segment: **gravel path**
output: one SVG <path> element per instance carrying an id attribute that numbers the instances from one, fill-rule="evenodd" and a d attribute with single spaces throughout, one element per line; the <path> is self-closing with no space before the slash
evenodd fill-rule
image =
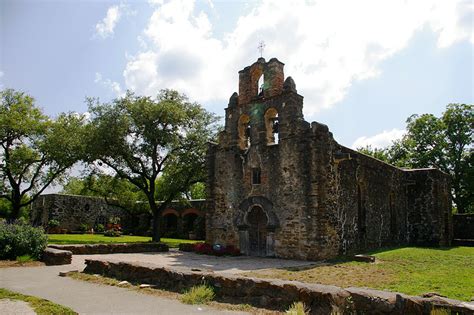
<path id="1" fill-rule="evenodd" d="M 17 314 L 26 315 L 36 315 L 35 311 L 31 308 L 27 302 L 15 300 L 5 299 L 1 299 L 0 302 L 0 314 L 5 315 L 19 315 Z"/>

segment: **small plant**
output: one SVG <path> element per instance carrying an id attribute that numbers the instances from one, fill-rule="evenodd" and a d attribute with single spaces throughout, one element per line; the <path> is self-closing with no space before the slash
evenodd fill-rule
<path id="1" fill-rule="evenodd" d="M 119 237 L 121 236 L 121 232 L 117 230 L 108 230 L 104 232 L 104 236 L 111 237 Z"/>
<path id="2" fill-rule="evenodd" d="M 101 233 L 103 233 L 105 230 L 105 228 L 103 224 L 97 224 L 96 227 L 96 232 Z"/>
<path id="3" fill-rule="evenodd" d="M 51 219 L 50 221 L 49 219 L 48 226 L 51 228 L 57 228 L 60 224 L 60 222 L 59 221 L 55 219 Z"/>
<path id="4" fill-rule="evenodd" d="M 194 286 L 189 290 L 185 292 L 181 298 L 181 301 L 186 304 L 204 304 L 208 303 L 214 299 L 215 295 L 213 288 L 207 285 L 203 284 L 204 285 Z"/>
<path id="5" fill-rule="evenodd" d="M 88 231 L 89 230 L 89 226 L 87 224 L 83 223 L 79 226 L 79 231 L 80 231 L 84 233 Z"/>
<path id="6" fill-rule="evenodd" d="M 305 315 L 309 314 L 309 310 L 303 302 L 294 302 L 286 312 L 286 314 L 295 315 Z"/>
<path id="7" fill-rule="evenodd" d="M 21 255 L 23 256 L 18 256 L 15 260 L 21 264 L 35 260 L 29 255 Z"/>

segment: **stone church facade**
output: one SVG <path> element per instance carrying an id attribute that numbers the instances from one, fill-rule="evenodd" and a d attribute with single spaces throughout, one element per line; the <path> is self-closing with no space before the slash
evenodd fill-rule
<path id="1" fill-rule="evenodd" d="M 450 182 L 448 175 L 436 169 L 422 169 L 404 170 L 352 150 L 337 143 L 326 125 L 316 122 L 305 122 L 303 115 L 303 96 L 298 94 L 293 79 L 284 77 L 284 64 L 274 58 L 267 61 L 260 57 L 257 62 L 239 72 L 239 93 L 231 95 L 225 117 L 225 128 L 219 135 L 218 143 L 210 144 L 208 152 L 208 204 L 206 216 L 206 241 L 212 244 L 235 245 L 248 255 L 309 259 L 323 259 L 382 247 L 408 244 L 438 246 L 449 245 L 452 236 Z"/>

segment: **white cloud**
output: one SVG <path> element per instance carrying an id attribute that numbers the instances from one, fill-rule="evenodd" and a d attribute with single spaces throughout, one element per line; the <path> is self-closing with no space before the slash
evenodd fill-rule
<path id="1" fill-rule="evenodd" d="M 96 24 L 95 29 L 95 37 L 99 38 L 104 39 L 108 37 L 113 36 L 115 27 L 122 17 L 123 15 L 127 15 L 127 16 L 136 14 L 136 12 L 130 10 L 129 6 L 124 4 L 115 5 L 108 8 L 106 15 L 101 21 Z"/>
<path id="2" fill-rule="evenodd" d="M 160 88 L 173 88 L 186 93 L 193 99 L 202 102 L 219 100 L 224 103 L 233 92 L 237 90 L 238 70 L 256 61 L 258 54 L 256 46 L 262 38 L 266 44 L 264 55 L 268 59 L 275 57 L 286 63 L 285 74 L 294 77 L 299 93 L 305 96 L 305 114 L 311 115 L 324 108 L 328 108 L 343 99 L 348 89 L 354 82 L 379 75 L 379 64 L 405 48 L 416 32 L 427 27 L 437 34 L 439 47 L 447 47 L 460 40 L 473 40 L 472 22 L 473 10 L 469 1 L 446 1 L 442 0 L 426 1 L 386 1 L 370 0 L 348 1 L 340 0 L 330 1 L 316 0 L 309 3 L 305 1 L 278 1 L 264 0 L 258 4 L 247 14 L 239 18 L 236 26 L 221 39 L 213 36 L 211 22 L 205 12 L 196 10 L 193 1 L 181 0 L 160 1 L 154 0 L 152 6 L 154 10 L 141 40 L 147 40 L 150 45 L 142 45 L 143 50 L 131 57 L 124 71 L 125 86 L 141 94 L 155 95 Z"/>
<path id="3" fill-rule="evenodd" d="M 370 146 L 373 148 L 384 148 L 390 145 L 393 141 L 401 138 L 405 134 L 405 130 L 396 129 L 388 130 L 390 131 L 385 130 L 381 133 L 368 137 L 364 136 L 357 138 L 351 147 L 355 149 L 363 147 Z"/>
<path id="4" fill-rule="evenodd" d="M 1 81 L 4 75 L 4 72 L 2 71 L 0 71 L 0 89 L 3 89 L 4 85 L 3 87 L 3 82 Z"/>
<path id="5" fill-rule="evenodd" d="M 103 79 L 101 73 L 96 72 L 95 74 L 95 78 L 94 82 L 100 84 L 113 92 L 117 97 L 122 96 L 125 94 L 121 87 L 119 83 L 111 80 L 109 79 Z"/>

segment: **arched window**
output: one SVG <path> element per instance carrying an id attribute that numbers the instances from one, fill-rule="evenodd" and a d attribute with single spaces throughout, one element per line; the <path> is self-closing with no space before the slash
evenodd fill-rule
<path id="1" fill-rule="evenodd" d="M 242 150 L 246 149 L 250 146 L 251 138 L 250 118 L 248 115 L 244 114 L 240 116 L 238 123 L 239 146 Z"/>
<path id="2" fill-rule="evenodd" d="M 278 113 L 276 109 L 274 108 L 269 108 L 265 113 L 264 117 L 265 117 L 266 136 L 267 140 L 267 145 L 279 144 L 279 122 Z"/>
<path id="3" fill-rule="evenodd" d="M 258 93 L 257 95 L 259 96 L 263 95 L 264 87 L 264 74 L 262 74 L 259 78 L 257 85 L 257 89 Z"/>

